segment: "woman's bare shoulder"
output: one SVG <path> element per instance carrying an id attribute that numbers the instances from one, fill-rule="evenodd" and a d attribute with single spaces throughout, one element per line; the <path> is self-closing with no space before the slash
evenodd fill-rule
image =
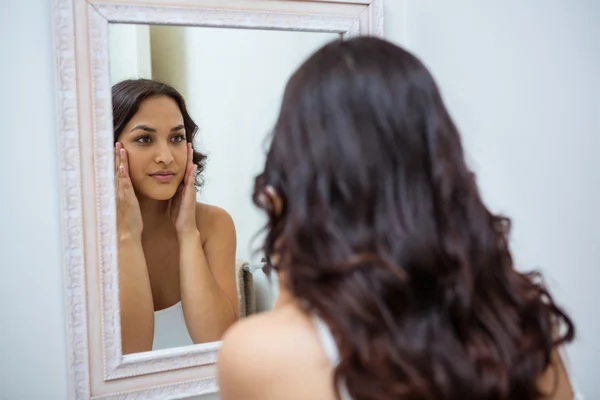
<path id="1" fill-rule="evenodd" d="M 197 226 L 202 236 L 206 239 L 215 235 L 220 237 L 225 236 L 235 238 L 236 233 L 233 219 L 229 213 L 224 209 L 220 207 L 198 202 L 196 204 L 196 220 Z"/>
<path id="2" fill-rule="evenodd" d="M 550 364 L 538 380 L 538 387 L 541 392 L 548 395 L 548 400 L 570 400 L 574 398 L 575 394 L 566 368 L 563 360 L 564 354 L 562 354 L 558 348 L 555 348 L 551 354 Z"/>
<path id="3" fill-rule="evenodd" d="M 315 398 L 315 393 L 320 393 L 319 398 L 323 398 L 324 391 L 330 392 L 330 378 L 331 368 L 320 346 L 317 336 L 309 318 L 293 307 L 284 307 L 278 310 L 259 314 L 243 319 L 227 331 L 224 336 L 218 359 L 219 379 L 222 400 L 243 398 L 249 400 L 259 399 L 265 400 L 286 398 L 292 400 L 298 399 Z"/>

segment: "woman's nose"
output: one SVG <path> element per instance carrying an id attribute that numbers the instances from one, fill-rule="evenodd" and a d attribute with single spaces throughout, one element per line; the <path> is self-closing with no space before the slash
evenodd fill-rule
<path id="1" fill-rule="evenodd" d="M 168 145 L 164 144 L 163 144 L 158 147 L 158 150 L 155 161 L 157 163 L 162 163 L 166 165 L 169 165 L 173 160 L 174 159 Z"/>

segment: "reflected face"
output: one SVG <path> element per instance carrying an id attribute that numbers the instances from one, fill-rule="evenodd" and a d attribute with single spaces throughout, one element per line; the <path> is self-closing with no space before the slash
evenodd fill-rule
<path id="1" fill-rule="evenodd" d="M 159 96 L 146 99 L 141 104 L 138 111 L 127 124 L 119 136 L 118 141 L 122 144 L 128 155 L 129 171 L 134 189 L 140 195 L 157 200 L 167 200 L 173 197 L 184 176 L 187 160 L 187 148 L 183 116 L 176 102 L 168 96 Z"/>

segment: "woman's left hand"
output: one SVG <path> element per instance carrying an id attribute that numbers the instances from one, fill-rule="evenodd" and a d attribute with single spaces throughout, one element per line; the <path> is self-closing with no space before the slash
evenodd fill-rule
<path id="1" fill-rule="evenodd" d="M 176 229 L 178 237 L 181 237 L 190 234 L 198 233 L 195 216 L 196 208 L 196 192 L 194 183 L 196 175 L 197 167 L 193 162 L 193 151 L 191 143 L 187 144 L 188 155 L 185 174 L 183 179 L 175 195 L 171 200 L 170 209 L 171 219 Z"/>

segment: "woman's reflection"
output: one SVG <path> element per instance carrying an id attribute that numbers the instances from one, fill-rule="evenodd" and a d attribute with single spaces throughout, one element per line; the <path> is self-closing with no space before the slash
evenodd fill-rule
<path id="1" fill-rule="evenodd" d="M 183 97 L 171 86 L 153 80 L 138 79 L 122 81 L 113 86 L 112 94 L 114 130 L 119 264 L 120 302 L 123 354 L 220 340 L 222 334 L 239 316 L 235 275 L 236 233 L 232 219 L 226 211 L 220 208 L 196 202 L 196 189 L 201 186 L 201 175 L 206 157 L 193 148 L 197 127 L 187 111 Z"/>

